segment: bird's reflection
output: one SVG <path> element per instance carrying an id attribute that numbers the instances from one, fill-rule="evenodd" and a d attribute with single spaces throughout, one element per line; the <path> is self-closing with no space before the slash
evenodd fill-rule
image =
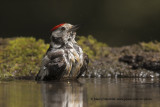
<path id="1" fill-rule="evenodd" d="M 44 107 L 86 107 L 87 105 L 87 94 L 85 89 L 82 84 L 78 81 L 73 81 L 69 80 L 67 81 L 60 81 L 46 82 L 42 82 L 41 85 L 42 98 L 44 105 Z"/>

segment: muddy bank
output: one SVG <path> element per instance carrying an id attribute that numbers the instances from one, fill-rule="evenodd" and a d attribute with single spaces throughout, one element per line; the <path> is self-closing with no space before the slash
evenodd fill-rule
<path id="1" fill-rule="evenodd" d="M 109 54 L 105 57 L 101 57 L 100 59 L 92 61 L 91 65 L 88 71 L 88 72 L 83 74 L 83 77 L 103 77 L 101 78 L 110 77 L 123 77 L 142 78 L 148 78 L 160 77 L 160 53 L 158 49 L 156 50 L 151 49 L 153 48 L 152 46 L 148 48 L 141 43 L 137 44 L 135 44 L 130 46 L 116 47 L 117 48 L 108 47 Z M 156 46 L 160 44 L 158 44 L 154 43 Z M 146 44 L 148 44 L 147 42 Z"/>
<path id="2" fill-rule="evenodd" d="M 78 39 L 78 43 L 83 49 L 85 53 L 89 55 L 90 61 L 88 71 L 83 74 L 82 77 L 89 78 L 95 77 L 99 78 L 116 77 L 121 77 L 142 78 L 159 78 L 160 76 L 160 44 L 159 42 L 139 43 L 133 45 L 120 47 L 110 47 L 106 44 L 99 42 L 91 36 L 85 37 L 84 38 L 83 36 Z M 40 63 L 41 65 L 41 60 L 47 49 L 49 45 L 43 42 L 45 41 L 41 40 L 36 40 L 36 39 L 32 37 L 28 38 L 23 37 L 20 37 L 16 38 L 12 38 L 4 39 L 0 38 L 0 79 L 10 78 L 23 79 L 30 79 L 30 78 L 34 79 L 34 77 L 37 73 L 39 69 Z"/>

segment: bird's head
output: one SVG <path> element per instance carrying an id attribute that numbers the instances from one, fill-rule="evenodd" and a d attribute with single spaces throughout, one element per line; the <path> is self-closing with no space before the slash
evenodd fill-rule
<path id="1" fill-rule="evenodd" d="M 75 42 L 76 31 L 79 27 L 80 26 L 70 24 L 68 23 L 63 23 L 61 24 L 60 24 L 56 26 L 51 29 L 52 33 L 51 38 L 51 42 L 54 42 L 56 44 L 66 44 L 68 42 Z"/>

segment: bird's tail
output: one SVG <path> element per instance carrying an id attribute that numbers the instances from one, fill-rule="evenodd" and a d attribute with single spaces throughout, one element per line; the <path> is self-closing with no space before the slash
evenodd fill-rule
<path id="1" fill-rule="evenodd" d="M 45 76 L 49 75 L 48 74 L 48 70 L 46 69 L 40 69 L 40 70 L 36 76 L 35 79 L 36 81 L 40 81 L 44 80 Z"/>

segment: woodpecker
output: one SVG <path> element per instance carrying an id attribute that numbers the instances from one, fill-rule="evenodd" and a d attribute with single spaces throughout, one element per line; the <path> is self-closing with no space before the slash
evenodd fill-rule
<path id="1" fill-rule="evenodd" d="M 83 51 L 81 47 L 79 46 L 75 40 L 76 35 L 76 31 L 79 27 L 80 26 L 70 24 L 68 23 L 63 23 L 56 26 L 51 29 L 52 33 L 50 39 L 51 39 L 50 46 L 43 58 L 42 60 L 42 64 L 41 65 L 40 70 L 37 75 L 35 79 L 38 81 L 56 80 L 60 80 L 64 78 L 75 79 L 79 78 L 82 74 L 82 73 L 86 71 L 88 66 L 89 60 L 87 55 L 83 53 Z"/>

